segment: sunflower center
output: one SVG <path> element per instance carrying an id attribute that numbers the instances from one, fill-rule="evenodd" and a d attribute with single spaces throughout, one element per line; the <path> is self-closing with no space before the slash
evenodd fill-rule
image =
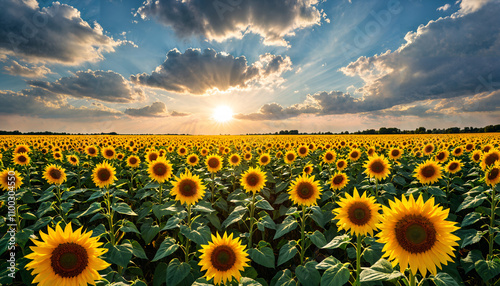
<path id="1" fill-rule="evenodd" d="M 258 176 L 255 174 L 250 174 L 247 178 L 247 184 L 252 187 L 256 186 L 258 184 L 259 180 Z"/>
<path id="2" fill-rule="evenodd" d="M 454 171 L 452 170 L 456 170 L 459 166 L 459 164 L 455 162 L 452 162 L 449 166 L 449 170 Z"/>
<path id="3" fill-rule="evenodd" d="M 462 149 L 460 148 L 456 148 L 454 151 L 455 154 L 460 154 L 462 151 Z"/>
<path id="4" fill-rule="evenodd" d="M 353 158 L 357 158 L 359 156 L 358 152 L 355 151 L 351 153 L 351 157 Z"/>
<path id="5" fill-rule="evenodd" d="M 427 178 L 430 178 L 434 176 L 436 172 L 435 168 L 432 166 L 427 166 L 423 168 L 421 172 L 422 175 Z"/>
<path id="6" fill-rule="evenodd" d="M 344 181 L 344 177 L 342 175 L 338 175 L 333 178 L 333 182 L 335 185 L 339 185 L 340 184 Z"/>
<path id="7" fill-rule="evenodd" d="M 112 150 L 106 150 L 106 156 L 111 157 L 115 154 L 114 153 Z"/>
<path id="8" fill-rule="evenodd" d="M 192 156 L 194 157 L 190 157 L 189 159 L 190 163 L 195 163 L 196 161 L 196 157 Z"/>
<path id="9" fill-rule="evenodd" d="M 86 249 L 80 245 L 73 243 L 63 243 L 56 247 L 53 251 L 51 255 L 51 266 L 55 273 L 64 278 L 69 278 L 77 276 L 85 270 L 88 264 L 88 255 Z"/>
<path id="10" fill-rule="evenodd" d="M 495 168 L 491 169 L 491 170 L 488 175 L 488 179 L 490 180 L 494 180 L 499 174 L 499 168 Z"/>
<path id="11" fill-rule="evenodd" d="M 96 152 L 97 151 L 93 148 L 89 148 L 88 151 L 89 154 L 95 154 Z"/>
<path id="12" fill-rule="evenodd" d="M 152 161 L 156 160 L 158 157 L 158 155 L 154 153 L 153 153 L 149 155 L 149 160 Z"/>
<path id="13" fill-rule="evenodd" d="M 137 163 L 137 159 L 133 157 L 129 159 L 130 164 L 136 164 Z"/>
<path id="14" fill-rule="evenodd" d="M 435 157 L 439 160 L 443 160 L 445 157 L 445 153 L 443 152 L 441 152 Z"/>
<path id="15" fill-rule="evenodd" d="M 269 157 L 265 156 L 261 158 L 261 162 L 264 163 L 268 162 L 268 158 Z"/>
<path id="16" fill-rule="evenodd" d="M 190 197 L 196 194 L 196 187 L 195 182 L 185 179 L 180 182 L 180 184 L 179 189 L 182 195 L 186 197 Z"/>
<path id="17" fill-rule="evenodd" d="M 18 159 L 21 163 L 23 163 L 27 161 L 27 158 L 24 156 L 19 156 Z"/>
<path id="18" fill-rule="evenodd" d="M 350 206 L 348 210 L 348 217 L 350 221 L 354 224 L 361 226 L 365 225 L 371 218 L 371 214 L 370 210 L 366 204 L 362 202 L 356 202 Z"/>
<path id="19" fill-rule="evenodd" d="M 233 250 L 229 246 L 223 245 L 216 247 L 213 251 L 211 257 L 211 262 L 214 268 L 215 268 L 220 271 L 226 271 L 232 268 L 234 265 L 236 261 L 236 255 Z"/>
<path id="20" fill-rule="evenodd" d="M 97 176 L 99 180 L 103 182 L 108 181 L 111 176 L 110 170 L 102 168 L 104 169 L 99 169 L 97 172 Z"/>
<path id="21" fill-rule="evenodd" d="M 372 163 L 370 167 L 371 171 L 378 174 L 383 172 L 385 169 L 385 167 L 383 163 L 379 161 L 376 161 Z"/>
<path id="22" fill-rule="evenodd" d="M 27 153 L 27 149 L 25 147 L 21 147 L 18 149 L 18 153 Z"/>
<path id="23" fill-rule="evenodd" d="M 333 160 L 333 154 L 329 153 L 327 153 L 325 157 L 325 159 L 329 161 L 332 160 Z"/>
<path id="24" fill-rule="evenodd" d="M 425 149 L 426 154 L 427 153 L 431 153 L 433 151 L 433 147 L 431 146 L 426 146 Z"/>
<path id="25" fill-rule="evenodd" d="M 238 161 L 238 157 L 234 156 L 232 157 L 231 158 L 231 162 L 234 163 L 238 163 L 239 159 Z"/>
<path id="26" fill-rule="evenodd" d="M 488 166 L 492 165 L 494 162 L 500 159 L 498 155 L 499 154 L 493 153 L 491 154 L 489 154 L 485 159 L 485 164 Z"/>
<path id="27" fill-rule="evenodd" d="M 344 166 L 344 162 L 343 161 L 339 161 L 341 162 L 338 162 L 337 166 L 338 168 L 342 168 Z"/>
<path id="28" fill-rule="evenodd" d="M 75 157 L 71 157 L 70 159 L 72 162 L 76 162 L 77 161 Z"/>
<path id="29" fill-rule="evenodd" d="M 473 145 L 469 143 L 469 144 L 466 145 L 466 150 L 470 150 L 469 151 L 473 149 Z"/>
<path id="30" fill-rule="evenodd" d="M 181 155 L 182 153 L 183 155 L 186 151 L 186 149 L 182 148 L 180 150 Z"/>
<path id="31" fill-rule="evenodd" d="M 162 176 L 166 174 L 167 173 L 167 169 L 165 165 L 161 163 L 158 163 L 157 165 L 156 163 L 153 169 L 154 173 L 158 176 Z"/>
<path id="32" fill-rule="evenodd" d="M 288 160 L 290 161 L 294 160 L 295 156 L 292 154 L 288 154 L 287 157 Z"/>
<path id="33" fill-rule="evenodd" d="M 58 169 L 52 168 L 49 172 L 50 177 L 51 177 L 56 180 L 60 179 L 61 177 L 61 171 Z"/>
<path id="34" fill-rule="evenodd" d="M 305 147 L 301 147 L 300 149 L 299 147 L 299 153 L 301 154 L 303 154 L 307 153 L 307 148 Z"/>
<path id="35" fill-rule="evenodd" d="M 391 153 L 392 156 L 397 157 L 399 154 L 399 150 L 392 150 Z"/>
<path id="36" fill-rule="evenodd" d="M 209 167 L 213 168 L 217 168 L 219 165 L 219 160 L 216 158 L 210 158 L 208 161 L 208 163 Z"/>
<path id="37" fill-rule="evenodd" d="M 436 231 L 431 221 L 421 215 L 406 215 L 396 223 L 395 230 L 396 238 L 400 246 L 407 251 L 414 254 L 422 253 L 431 249 L 437 240 L 436 235 Z"/>
<path id="38" fill-rule="evenodd" d="M 480 159 L 480 155 L 478 154 L 474 154 L 473 159 L 477 161 Z"/>
<path id="39" fill-rule="evenodd" d="M 313 188 L 310 183 L 302 182 L 297 188 L 298 192 L 297 193 L 300 198 L 305 200 L 310 198 L 314 195 L 314 191 Z"/>

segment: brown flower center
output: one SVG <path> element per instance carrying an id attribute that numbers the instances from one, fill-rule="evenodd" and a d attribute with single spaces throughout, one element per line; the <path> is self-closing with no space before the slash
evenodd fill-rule
<path id="1" fill-rule="evenodd" d="M 308 150 L 307 147 L 300 147 L 299 149 L 299 153 L 302 154 L 306 154 Z"/>
<path id="2" fill-rule="evenodd" d="M 436 155 L 437 160 L 443 160 L 445 157 L 445 152 L 439 152 L 437 156 Z"/>
<path id="3" fill-rule="evenodd" d="M 397 222 L 395 228 L 396 238 L 400 246 L 407 251 L 413 254 L 423 253 L 431 249 L 437 240 L 435 228 L 431 221 L 421 215 L 410 214 L 405 216 Z"/>
<path id="4" fill-rule="evenodd" d="M 259 182 L 260 181 L 258 175 L 253 173 L 250 173 L 246 179 L 246 183 L 250 186 L 253 187 L 257 185 Z"/>
<path id="5" fill-rule="evenodd" d="M 337 167 L 339 168 L 343 168 L 344 166 L 344 161 L 340 161 L 337 163 Z"/>
<path id="6" fill-rule="evenodd" d="M 333 179 L 333 183 L 336 185 L 340 185 L 344 180 L 344 177 L 341 175 L 336 175 Z"/>
<path id="7" fill-rule="evenodd" d="M 467 148 L 465 149 L 469 151 L 472 150 L 474 146 L 472 145 L 474 144 L 469 144 L 471 143 L 467 144 L 465 148 Z"/>
<path id="8" fill-rule="evenodd" d="M 429 145 L 425 147 L 424 151 L 427 153 L 431 153 L 433 150 L 434 149 L 432 145 Z"/>
<path id="9" fill-rule="evenodd" d="M 70 161 L 74 163 L 78 162 L 76 161 L 78 160 L 74 157 L 70 157 Z"/>
<path id="10" fill-rule="evenodd" d="M 61 178 L 62 174 L 60 170 L 55 168 L 51 168 L 51 170 L 49 172 L 50 177 L 56 180 L 59 180 Z"/>
<path id="11" fill-rule="evenodd" d="M 110 157 L 114 156 L 114 151 L 113 150 L 109 150 L 109 149 L 105 151 L 105 153 L 107 157 Z"/>
<path id="12" fill-rule="evenodd" d="M 132 156 L 129 160 L 129 162 L 131 165 L 135 165 L 137 162 L 137 158 L 133 157 Z"/>
<path id="13" fill-rule="evenodd" d="M 385 167 L 383 163 L 379 160 L 375 161 L 370 165 L 370 170 L 374 173 L 379 174 L 384 172 L 385 171 Z"/>
<path id="14" fill-rule="evenodd" d="M 239 158 L 236 156 L 232 156 L 231 158 L 231 162 L 235 164 L 239 162 Z"/>
<path id="15" fill-rule="evenodd" d="M 214 268 L 220 271 L 226 271 L 232 268 L 234 265 L 236 261 L 236 255 L 233 250 L 228 246 L 224 245 L 220 245 L 215 248 L 212 253 L 210 258 L 212 264 Z"/>
<path id="16" fill-rule="evenodd" d="M 350 156 L 352 157 L 350 158 L 356 158 L 360 155 L 359 154 L 357 151 L 353 151 Z"/>
<path id="17" fill-rule="evenodd" d="M 75 243 L 64 243 L 58 245 L 52 252 L 50 258 L 51 262 L 51 266 L 54 272 L 60 276 L 64 278 L 69 278 L 77 276 L 83 272 L 86 268 L 89 261 L 87 252 L 85 248 Z"/>
<path id="18" fill-rule="evenodd" d="M 260 161 L 263 163 L 267 163 L 269 159 L 267 156 L 262 156 L 264 157 L 261 157 Z"/>
<path id="19" fill-rule="evenodd" d="M 213 157 L 215 158 L 211 158 L 208 160 L 208 164 L 210 168 L 215 168 L 219 167 L 220 162 L 219 162 L 218 158 Z"/>
<path id="20" fill-rule="evenodd" d="M 89 148 L 88 151 L 89 154 L 95 154 L 96 153 L 96 149 L 94 148 Z"/>
<path id="21" fill-rule="evenodd" d="M 193 156 L 189 158 L 189 162 L 192 163 L 196 163 L 197 159 L 195 156 Z"/>
<path id="22" fill-rule="evenodd" d="M 454 154 L 458 154 L 462 153 L 462 149 L 461 148 L 457 148 L 455 149 L 454 150 Z"/>
<path id="23" fill-rule="evenodd" d="M 433 177 L 436 173 L 436 170 L 434 166 L 425 166 L 421 171 L 421 173 L 424 177 L 429 178 Z"/>
<path id="24" fill-rule="evenodd" d="M 26 153 L 29 151 L 24 147 L 20 147 L 17 152 L 18 153 Z"/>
<path id="25" fill-rule="evenodd" d="M 160 176 L 164 176 L 167 172 L 167 166 L 163 163 L 159 162 L 161 163 L 156 163 L 153 167 L 153 171 L 155 175 Z"/>
<path id="26" fill-rule="evenodd" d="M 392 150 L 391 153 L 392 156 L 395 157 L 399 156 L 400 153 L 399 150 L 395 149 L 396 150 Z"/>
<path id="27" fill-rule="evenodd" d="M 98 179 L 102 182 L 105 182 L 109 180 L 111 176 L 111 171 L 105 168 L 102 168 L 97 171 L 97 175 Z"/>
<path id="28" fill-rule="evenodd" d="M 333 160 L 333 154 L 329 153 L 328 152 L 325 156 L 325 158 L 328 162 L 329 161 Z"/>
<path id="29" fill-rule="evenodd" d="M 154 153 L 150 153 L 148 157 L 150 161 L 153 161 L 157 159 L 158 158 L 158 154 Z"/>
<path id="30" fill-rule="evenodd" d="M 499 168 L 492 168 L 490 172 L 488 174 L 488 178 L 489 180 L 493 180 L 497 178 L 499 174 Z"/>
<path id="31" fill-rule="evenodd" d="M 483 152 L 487 153 L 488 152 L 490 151 L 491 147 L 490 146 L 486 146 L 485 148 L 484 146 Z"/>
<path id="32" fill-rule="evenodd" d="M 372 216 L 369 208 L 365 203 L 361 202 L 356 202 L 350 206 L 348 210 L 348 217 L 350 221 L 351 222 L 356 225 L 361 226 L 366 225 L 364 224 L 368 223 Z"/>
<path id="33" fill-rule="evenodd" d="M 26 162 L 27 160 L 27 158 L 23 155 L 19 156 L 18 157 L 18 161 L 22 163 Z"/>
<path id="34" fill-rule="evenodd" d="M 291 153 L 287 154 L 287 157 L 288 161 L 293 161 L 295 159 L 295 155 Z"/>
<path id="35" fill-rule="evenodd" d="M 449 166 L 450 167 L 448 167 L 450 171 L 452 171 L 456 170 L 459 166 L 460 165 L 456 162 L 452 162 Z"/>
<path id="36" fill-rule="evenodd" d="M 301 182 L 297 187 L 297 195 L 302 199 L 306 200 L 311 198 L 314 194 L 314 189 L 312 185 L 308 182 Z"/>
<path id="37" fill-rule="evenodd" d="M 186 197 L 190 197 L 195 195 L 197 192 L 196 183 L 193 181 L 189 179 L 183 179 L 179 184 L 179 190 L 182 195 Z"/>
<path id="38" fill-rule="evenodd" d="M 485 159 L 485 164 L 488 166 L 492 165 L 495 161 L 499 160 L 499 157 L 497 153 L 490 153 L 492 154 L 488 154 Z"/>
<path id="39" fill-rule="evenodd" d="M 473 155 L 473 159 L 476 161 L 478 161 L 480 158 L 480 154 L 477 153 Z"/>

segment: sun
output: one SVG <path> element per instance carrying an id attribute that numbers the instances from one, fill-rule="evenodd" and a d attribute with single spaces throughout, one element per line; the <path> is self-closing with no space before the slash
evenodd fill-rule
<path id="1" fill-rule="evenodd" d="M 231 108 L 227 106 L 219 106 L 215 108 L 213 114 L 213 119 L 218 122 L 221 123 L 225 123 L 233 119 L 233 112 Z"/>

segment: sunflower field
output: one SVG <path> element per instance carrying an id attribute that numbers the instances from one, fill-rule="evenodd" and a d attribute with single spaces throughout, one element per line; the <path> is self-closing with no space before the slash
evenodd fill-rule
<path id="1" fill-rule="evenodd" d="M 500 212 L 497 208 L 500 200 L 500 137 L 496 134 L 462 134 L 450 135 L 214 136 L 8 136 L 0 137 L 0 258 L 0 285 L 198 285 L 294 286 L 377 285 L 500 285 Z"/>

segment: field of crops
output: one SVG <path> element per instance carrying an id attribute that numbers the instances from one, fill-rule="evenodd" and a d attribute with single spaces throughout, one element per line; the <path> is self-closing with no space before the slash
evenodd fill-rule
<path id="1" fill-rule="evenodd" d="M 498 134 L 462 134 L 458 135 L 330 136 L 0 136 L 0 200 L 0 284 L 5 285 L 141 285 L 307 285 L 500 285 L 500 212 L 496 207 L 500 199 L 500 155 Z"/>

